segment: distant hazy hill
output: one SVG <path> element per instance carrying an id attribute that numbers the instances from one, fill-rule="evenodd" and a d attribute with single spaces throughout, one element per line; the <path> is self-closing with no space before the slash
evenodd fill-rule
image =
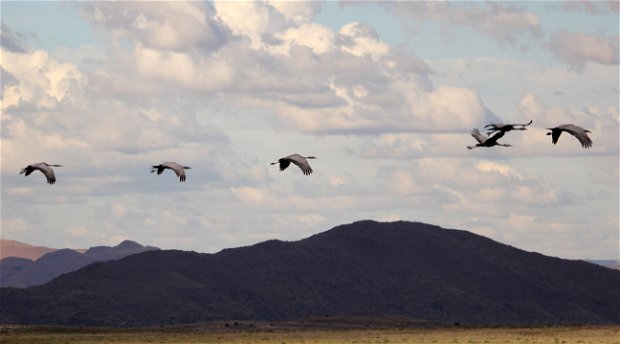
<path id="1" fill-rule="evenodd" d="M 571 261 L 523 251 L 468 232 L 409 222 L 382 223 L 363 221 L 341 226 L 297 242 L 268 241 L 252 246 L 224 250 L 214 255 L 180 251 L 154 251 L 130 256 L 121 260 L 93 264 L 78 271 L 64 275 L 43 286 L 22 289 L 0 288 L 0 323 L 136 326 L 189 323 L 218 319 L 284 320 L 316 316 L 403 316 L 437 322 L 469 324 L 620 324 L 620 272 L 582 261 Z"/>
<path id="2" fill-rule="evenodd" d="M 145 247 L 132 241 L 125 241 L 114 247 L 100 246 L 91 248 L 82 253 L 76 251 L 71 249 L 65 249 L 55 250 L 42 256 L 35 261 L 21 258 L 10 257 L 0 260 L 0 287 L 26 287 L 39 285 L 47 283 L 61 274 L 77 270 L 94 262 L 105 261 L 122 258 L 129 255 L 159 249 L 149 246 Z"/>
<path id="3" fill-rule="evenodd" d="M 620 270 L 620 260 L 590 260 L 590 262 L 603 266 L 613 269 Z"/>
<path id="4" fill-rule="evenodd" d="M 8 257 L 27 258 L 25 259 L 35 260 L 47 253 L 52 252 L 58 249 L 41 246 L 35 246 L 12 240 L 0 239 L 0 260 Z"/>

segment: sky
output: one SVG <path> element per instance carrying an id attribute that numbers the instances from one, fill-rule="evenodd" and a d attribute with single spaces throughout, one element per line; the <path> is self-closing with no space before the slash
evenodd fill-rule
<path id="1" fill-rule="evenodd" d="M 211 253 L 272 239 L 295 241 L 357 220 L 414 221 L 470 231 L 522 249 L 569 259 L 619 259 L 619 2 L 592 1 L 488 2 L 259 1 L 255 2 L 55 2 L 1 1 L 1 237 L 35 245 L 78 248 L 116 244 L 128 238 L 144 245 Z M 492 122 L 525 123 L 533 120 L 527 131 L 509 131 L 500 141 L 513 147 L 465 149 L 476 142 L 469 132 Z M 573 136 L 563 134 L 554 146 L 545 128 L 572 123 L 590 130 L 593 148 L 585 150 Z M 282 172 L 270 163 L 290 154 L 314 155 L 312 176 L 305 176 L 294 165 Z M 25 177 L 18 172 L 29 164 L 43 161 L 56 165 L 56 185 L 48 185 L 40 172 Z M 191 167 L 183 184 L 170 170 L 158 176 L 149 167 L 169 160 Z"/>

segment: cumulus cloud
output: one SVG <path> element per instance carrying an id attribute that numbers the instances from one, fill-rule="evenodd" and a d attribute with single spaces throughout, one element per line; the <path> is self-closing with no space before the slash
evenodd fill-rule
<path id="1" fill-rule="evenodd" d="M 154 2 L 147 5 L 136 2 L 115 3 L 93 2 L 80 4 L 80 9 L 83 17 L 96 27 L 100 28 L 114 40 L 121 40 L 125 38 L 139 41 L 148 48 L 179 51 L 191 48 L 199 49 L 203 52 L 208 53 L 213 51 L 226 42 L 229 33 L 214 18 L 214 11 L 211 4 L 207 2 Z"/>
<path id="2" fill-rule="evenodd" d="M 277 111 L 276 123 L 301 132 L 323 134 L 362 134 L 398 131 L 450 131 L 461 130 L 492 116 L 473 89 L 445 86 L 434 89 L 428 78 L 431 69 L 413 55 L 392 52 L 371 26 L 354 22 L 344 25 L 338 32 L 309 21 L 319 9 L 315 3 L 297 3 L 289 5 L 253 2 L 216 2 L 211 6 L 184 5 L 177 9 L 165 7 L 145 10 L 137 3 L 132 3 L 129 7 L 93 4 L 86 6 L 87 19 L 107 28 L 113 41 L 122 37 L 131 39 L 132 54 L 121 54 L 120 65 L 128 65 L 129 74 L 136 73 L 136 80 L 149 79 L 175 88 L 198 92 L 218 93 L 225 102 L 228 98 L 231 105 L 254 106 Z M 219 31 L 231 33 L 215 51 L 208 54 L 197 48 L 205 37 L 181 38 L 184 28 L 179 27 L 169 43 L 157 44 L 151 41 L 158 31 L 166 29 L 168 19 L 156 20 L 166 11 L 172 11 L 172 17 L 188 17 L 188 21 L 203 25 L 215 20 L 223 29 Z M 131 82 L 126 72 L 107 73 L 105 77 L 108 83 L 123 84 Z M 143 17 L 152 19 L 145 25 Z M 156 92 L 163 92 L 161 84 Z M 111 27 L 114 22 L 120 29 Z"/>
<path id="3" fill-rule="evenodd" d="M 354 22 L 346 25 L 341 28 L 340 33 L 344 43 L 341 47 L 341 50 L 352 54 L 356 56 L 369 56 L 375 61 L 389 53 L 389 49 L 388 45 L 380 41 L 378 35 L 374 29 L 368 26 Z"/>
<path id="4" fill-rule="evenodd" d="M 60 61 L 50 56 L 47 52 L 39 50 L 26 52 L 15 52 L 2 48 L 2 71 L 11 75 L 16 82 L 3 83 L 2 90 L 2 108 L 3 112 L 11 107 L 28 104 L 35 108 L 51 110 L 64 101 L 72 102 L 72 98 L 67 96 L 72 88 L 79 88 L 86 82 L 86 78 L 74 65 Z"/>
<path id="5" fill-rule="evenodd" d="M 582 71 L 587 62 L 591 62 L 608 65 L 617 65 L 619 62 L 619 48 L 618 44 L 620 36 L 616 35 L 607 37 L 599 35 L 594 35 L 576 32 L 569 32 L 565 30 L 561 30 L 551 36 L 548 46 L 556 57 L 568 64 L 573 70 Z"/>
<path id="6" fill-rule="evenodd" d="M 302 25 L 312 20 L 322 9 L 322 3 L 317 1 L 297 1 L 293 2 L 289 1 L 268 1 L 268 4 L 273 7 L 284 16 L 287 20 L 292 21 L 296 25 Z"/>

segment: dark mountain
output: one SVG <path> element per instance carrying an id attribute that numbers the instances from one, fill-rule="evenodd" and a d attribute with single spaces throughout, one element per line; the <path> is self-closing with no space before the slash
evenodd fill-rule
<path id="1" fill-rule="evenodd" d="M 159 249 L 154 247 L 146 246 L 146 247 L 131 241 L 124 241 L 115 247 L 101 246 L 91 248 L 83 253 L 70 249 L 61 249 L 45 254 L 35 261 L 28 263 L 22 261 L 20 265 L 16 265 L 15 258 L 6 258 L 0 261 L 0 270 L 1 274 L 0 287 L 16 287 L 20 288 L 45 284 L 55 278 L 65 273 L 77 270 L 95 262 L 119 259 L 129 255 Z"/>
<path id="2" fill-rule="evenodd" d="M 297 242 L 268 241 L 252 246 L 224 250 L 214 255 L 180 251 L 155 251 L 129 256 L 121 260 L 93 264 L 76 272 L 64 275 L 43 286 L 24 289 L 0 288 L 0 323 L 131 326 L 189 323 L 220 319 L 285 320 L 316 316 L 404 316 L 427 321 L 481 325 L 498 324 L 620 324 L 620 272 L 582 261 L 571 261 L 523 251 L 465 231 L 451 230 L 425 224 L 404 222 L 384 223 L 363 221 L 341 226 Z"/>
<path id="3" fill-rule="evenodd" d="M 0 286 L 2 285 L 2 281 L 6 280 L 8 278 L 13 274 L 18 271 L 28 266 L 34 262 L 30 259 L 15 257 L 8 257 L 0 260 Z"/>

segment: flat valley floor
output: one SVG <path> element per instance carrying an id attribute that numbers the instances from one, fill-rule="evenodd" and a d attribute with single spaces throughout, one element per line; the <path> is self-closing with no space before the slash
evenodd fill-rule
<path id="1" fill-rule="evenodd" d="M 523 327 L 472 328 L 462 327 L 396 328 L 309 328 L 294 326 L 288 328 L 276 325 L 255 326 L 251 323 L 221 323 L 221 327 L 194 325 L 161 328 L 121 329 L 4 325 L 0 325 L 0 343 L 27 344 L 45 343 L 49 344 L 132 343 L 241 343 L 282 344 L 305 343 L 309 344 L 338 343 L 483 343 L 574 344 L 579 343 L 620 344 L 620 326 Z"/>

